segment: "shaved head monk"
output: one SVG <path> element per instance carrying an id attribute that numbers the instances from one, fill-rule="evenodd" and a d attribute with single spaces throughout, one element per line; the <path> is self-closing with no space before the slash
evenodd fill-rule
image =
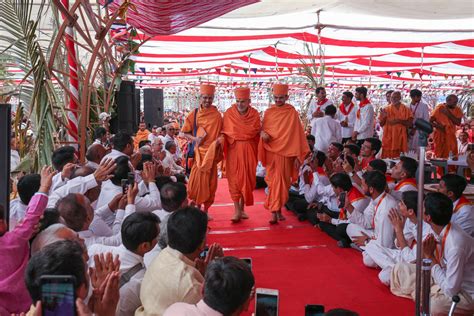
<path id="1" fill-rule="evenodd" d="M 181 130 L 186 138 L 195 143 L 194 152 L 195 156 L 188 185 L 188 195 L 191 200 L 195 202 L 198 206 L 203 205 L 207 214 L 209 207 L 213 204 L 217 187 L 217 164 L 222 158 L 222 139 L 220 138 L 222 125 L 222 117 L 219 111 L 212 103 L 214 99 L 215 86 L 202 84 L 200 90 L 199 107 L 188 114 Z"/>
<path id="2" fill-rule="evenodd" d="M 298 113 L 292 105 L 286 103 L 288 99 L 288 85 L 284 84 L 275 84 L 273 87 L 273 95 L 275 104 L 270 106 L 265 112 L 262 125 L 261 138 L 259 145 L 259 159 L 266 168 L 267 172 L 265 180 L 269 188 L 269 193 L 266 198 L 264 206 L 267 210 L 271 211 L 272 217 L 269 223 L 276 224 L 280 221 L 285 219 L 281 212 L 281 208 L 288 200 L 291 181 L 296 179 L 298 174 L 297 172 L 299 167 L 309 152 L 309 147 L 307 143 L 303 127 L 299 117 Z"/>
<path id="3" fill-rule="evenodd" d="M 455 157 L 458 153 L 458 149 L 456 137 L 456 126 L 460 126 L 463 115 L 462 110 L 457 105 L 458 97 L 452 94 L 447 96 L 446 102 L 438 105 L 431 114 L 430 121 L 435 128 L 434 134 L 435 154 L 437 158 L 448 158 L 450 151 Z"/>
<path id="4" fill-rule="evenodd" d="M 231 222 L 238 222 L 242 219 L 248 219 L 248 215 L 244 212 L 244 206 L 248 206 L 253 205 L 253 190 L 256 185 L 256 174 L 258 146 L 261 128 L 261 123 L 259 114 L 257 110 L 250 106 L 250 89 L 246 87 L 241 87 L 234 90 L 236 101 L 224 114 L 222 132 L 225 138 L 226 175 L 228 180 L 230 194 L 234 203 L 235 213 Z"/>
<path id="5" fill-rule="evenodd" d="M 379 117 L 379 124 L 383 127 L 382 150 L 382 158 L 395 158 L 400 157 L 400 153 L 408 151 L 408 128 L 413 127 L 413 114 L 410 109 L 401 102 L 402 97 L 400 91 L 394 91 L 391 95 L 391 104 L 381 110 Z"/>

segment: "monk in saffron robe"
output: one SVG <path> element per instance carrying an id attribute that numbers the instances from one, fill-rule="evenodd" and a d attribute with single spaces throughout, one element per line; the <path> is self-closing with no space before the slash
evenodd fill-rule
<path id="1" fill-rule="evenodd" d="M 140 122 L 139 127 L 139 129 L 136 134 L 134 138 L 134 145 L 135 149 L 138 149 L 139 144 L 141 141 L 148 140 L 148 137 L 151 132 L 147 129 L 146 130 L 146 125 L 144 122 Z"/>
<path id="2" fill-rule="evenodd" d="M 382 158 L 395 158 L 400 157 L 400 153 L 408 151 L 408 128 L 413 126 L 413 115 L 410 109 L 401 102 L 401 93 L 398 91 L 394 91 L 391 95 L 391 104 L 385 108 L 381 110 L 379 118 L 380 125 L 383 127 L 382 148 Z"/>
<path id="3" fill-rule="evenodd" d="M 287 202 L 289 195 L 289 189 L 292 182 L 297 179 L 299 166 L 303 163 L 305 158 L 310 151 L 298 113 L 292 105 L 286 103 L 288 99 L 288 85 L 282 84 L 275 84 L 273 87 L 273 95 L 275 104 L 270 106 L 265 112 L 262 126 L 261 139 L 259 145 L 259 159 L 266 168 L 267 173 L 265 179 L 269 189 L 269 193 L 266 198 L 264 207 L 272 212 L 272 219 L 268 222 L 271 224 L 276 224 L 280 221 L 285 219 L 281 212 L 281 207 Z"/>
<path id="4" fill-rule="evenodd" d="M 455 157 L 458 153 L 458 149 L 456 135 L 456 126 L 460 126 L 463 115 L 463 111 L 457 106 L 458 101 L 458 97 L 452 94 L 446 98 L 446 102 L 438 105 L 431 114 L 430 121 L 435 129 L 433 138 L 435 146 L 435 155 L 439 158 L 448 158 L 450 151 Z"/>
<path id="5" fill-rule="evenodd" d="M 261 123 L 259 113 L 257 110 L 250 106 L 250 89 L 242 87 L 234 90 L 236 101 L 224 114 L 222 134 L 225 138 L 224 148 L 226 165 L 225 169 L 229 187 L 229 191 L 235 208 L 235 213 L 232 222 L 238 222 L 242 219 L 248 219 L 248 215 L 244 212 L 244 205 L 247 206 L 253 205 L 253 191 L 256 185 L 256 174 L 258 146 L 261 128 Z"/>
<path id="6" fill-rule="evenodd" d="M 201 85 L 200 90 L 200 104 L 198 109 L 192 110 L 186 118 L 182 130 L 183 136 L 195 143 L 195 156 L 188 184 L 188 197 L 199 206 L 204 205 L 204 210 L 207 214 L 209 208 L 214 201 L 218 178 L 217 173 L 217 164 L 222 158 L 223 141 L 221 137 L 222 117 L 218 110 L 212 103 L 214 98 L 215 86 L 211 85 Z M 196 126 L 193 124 L 196 120 Z M 195 121 L 195 114 L 197 116 Z"/>

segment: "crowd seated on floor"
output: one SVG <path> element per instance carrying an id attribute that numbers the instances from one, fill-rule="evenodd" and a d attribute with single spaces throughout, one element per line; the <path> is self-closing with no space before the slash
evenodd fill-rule
<path id="1" fill-rule="evenodd" d="M 40 173 L 17 176 L 8 219 L 0 209 L 0 312 L 1 316 L 28 312 L 32 315 L 43 307 L 42 287 L 45 276 L 72 276 L 78 315 L 238 315 L 247 309 L 255 294 L 255 277 L 245 261 L 224 254 L 221 245 L 207 243 L 209 213 L 188 199 L 189 170 L 194 162 L 187 154 L 188 142 L 178 134 L 181 125 L 170 121 L 161 129 L 155 126 L 150 133 L 142 123 L 134 136 L 121 132 L 111 136 L 103 126 L 96 129 L 94 142 L 87 150 L 87 163 L 79 164 L 74 146 L 62 146 L 52 153 L 52 167 L 43 167 Z M 427 193 L 423 198 L 423 214 L 418 207 L 417 179 L 418 161 L 406 155 L 394 156 L 393 125 L 404 129 L 406 144 L 410 143 L 413 125 L 403 123 L 394 111 L 400 104 L 400 92 L 393 92 L 388 109 L 380 111 L 378 122 L 383 129 L 383 137 L 373 132 L 376 120 L 373 107 L 367 99 L 367 88 L 360 87 L 354 92 L 359 106 L 352 105 L 352 92 L 343 93 L 341 106 L 337 108 L 326 99 L 324 88 L 317 88 L 318 99 L 309 115 L 311 134 L 306 137 L 310 151 L 293 182 L 285 206 L 301 221 L 307 221 L 334 239 L 334 244 L 342 248 L 353 248 L 361 253 L 360 259 L 367 268 L 378 269 L 380 281 L 395 295 L 414 299 L 416 248 L 423 244 L 423 257 L 432 260 L 431 310 L 433 314 L 447 314 L 454 294 L 460 296 L 457 313 L 471 315 L 474 310 L 474 212 L 471 201 L 464 195 L 468 182 L 463 175 L 447 173 L 440 176 L 438 192 Z M 257 188 L 267 187 L 267 170 L 260 162 L 255 171 Z M 423 216 L 423 240 L 417 240 L 417 218 Z M 441 110 L 432 114 L 432 123 L 440 129 L 440 115 L 450 115 Z M 358 315 L 352 312 L 339 309 L 330 311 L 325 315 Z M 416 105 L 418 91 L 410 94 Z M 277 223 L 285 218 L 279 213 Z M 471 151 L 468 156 L 469 163 L 473 160 Z M 226 169 L 221 164 L 222 177 Z"/>

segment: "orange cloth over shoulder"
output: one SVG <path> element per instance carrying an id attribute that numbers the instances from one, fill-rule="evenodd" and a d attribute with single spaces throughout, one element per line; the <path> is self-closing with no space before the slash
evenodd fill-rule
<path id="1" fill-rule="evenodd" d="M 217 146 L 216 141 L 220 135 L 222 126 L 222 117 L 215 105 L 208 108 L 200 107 L 197 113 L 197 118 L 196 122 L 198 127 L 198 135 L 205 132 L 205 136 L 199 145 L 195 149 L 195 156 L 188 185 L 188 194 L 189 198 L 199 204 L 204 204 L 205 207 L 209 207 L 214 202 L 215 194 L 217 187 L 217 164 L 222 158 L 222 146 Z M 193 109 L 187 117 L 181 131 L 185 133 L 193 133 L 194 127 L 194 118 L 195 112 Z"/>
<path id="2" fill-rule="evenodd" d="M 462 110 L 457 106 L 453 109 L 451 109 L 444 103 L 437 106 L 431 114 L 431 118 L 434 118 L 440 125 L 444 126 L 445 130 L 443 131 L 435 127 L 433 140 L 435 145 L 435 153 L 436 157 L 441 158 L 448 158 L 450 150 L 454 155 L 458 155 L 458 149 L 456 135 L 456 125 L 444 114 L 440 110 L 444 108 L 448 110 L 453 115 L 457 118 L 462 118 L 463 114 Z"/>
<path id="3" fill-rule="evenodd" d="M 401 124 L 390 124 L 389 121 L 394 119 L 403 120 L 413 119 L 413 115 L 411 110 L 406 106 L 402 103 L 398 108 L 392 104 L 386 107 L 385 109 L 387 113 L 387 123 L 383 126 L 382 149 L 382 158 L 394 158 L 399 157 L 402 152 L 408 152 L 408 131 L 407 127 Z"/>
<path id="4" fill-rule="evenodd" d="M 298 113 L 292 105 L 286 104 L 282 106 L 273 105 L 265 111 L 262 128 L 270 137 L 270 141 L 266 143 L 260 140 L 259 147 L 259 159 L 266 168 L 267 174 L 265 179 L 269 187 L 269 193 L 266 198 L 265 204 L 265 208 L 271 211 L 278 211 L 287 202 L 288 196 L 288 191 L 290 187 L 292 178 L 296 179 L 298 170 L 294 169 L 294 160 L 298 159 L 302 164 L 306 156 L 310 151 Z"/>
<path id="5" fill-rule="evenodd" d="M 138 130 L 135 136 L 134 141 L 134 145 L 135 149 L 138 149 L 138 146 L 140 142 L 144 140 L 148 140 L 148 137 L 150 133 L 151 132 L 146 129 L 142 131 L 140 130 Z"/>
<path id="6" fill-rule="evenodd" d="M 257 110 L 250 106 L 245 114 L 240 114 L 235 104 L 224 113 L 222 134 L 224 134 L 225 140 L 226 171 L 231 197 L 234 202 L 238 202 L 242 197 L 246 206 L 253 205 L 253 191 L 256 185 L 256 174 L 258 146 L 261 123 L 259 114 Z M 242 98 L 249 98 L 244 94 Z M 238 98 L 236 91 L 236 97 Z"/>

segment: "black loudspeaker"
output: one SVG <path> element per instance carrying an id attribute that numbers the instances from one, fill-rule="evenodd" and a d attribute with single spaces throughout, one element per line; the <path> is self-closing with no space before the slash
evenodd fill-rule
<path id="1" fill-rule="evenodd" d="M 11 106 L 8 104 L 0 104 L 0 211 L 4 210 L 3 211 L 4 218 L 8 226 L 9 220 L 9 207 L 10 185 L 10 153 L 11 131 Z"/>
<path id="2" fill-rule="evenodd" d="M 139 101 L 137 105 L 137 96 L 138 91 L 135 87 L 135 83 L 131 81 L 122 81 L 120 86 L 120 90 L 116 93 L 117 115 L 117 132 L 125 132 L 130 134 L 134 134 L 138 129 L 140 110 L 140 106 Z M 139 94 L 138 96 L 138 102 L 139 100 Z"/>
<path id="3" fill-rule="evenodd" d="M 144 89 L 144 118 L 147 128 L 150 129 L 155 125 L 160 127 L 163 125 L 164 115 L 164 98 L 162 89 Z"/>

